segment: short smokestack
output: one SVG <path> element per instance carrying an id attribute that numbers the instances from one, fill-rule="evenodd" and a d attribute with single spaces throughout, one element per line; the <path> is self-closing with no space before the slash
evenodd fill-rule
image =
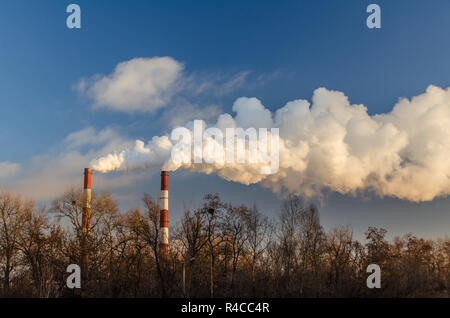
<path id="1" fill-rule="evenodd" d="M 89 261 L 88 242 L 88 237 L 90 233 L 91 221 L 91 180 L 92 172 L 90 168 L 84 168 L 84 186 L 83 195 L 82 218 L 82 228 L 83 234 L 82 245 L 82 262 L 85 273 L 88 266 Z"/>
<path id="2" fill-rule="evenodd" d="M 161 191 L 159 200 L 160 214 L 160 254 L 168 254 L 168 239 L 169 235 L 168 226 L 168 171 L 161 171 Z"/>

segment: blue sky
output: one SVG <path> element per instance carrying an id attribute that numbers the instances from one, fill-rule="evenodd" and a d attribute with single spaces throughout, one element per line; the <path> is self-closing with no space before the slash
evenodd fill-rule
<path id="1" fill-rule="evenodd" d="M 420 95 L 431 84 L 444 88 L 450 86 L 450 2 L 445 0 L 421 1 L 199 1 L 4 1 L 0 13 L 0 105 L 2 112 L 0 119 L 0 143 L 4 150 L 0 154 L 0 162 L 20 163 L 22 179 L 33 183 L 41 162 L 71 151 L 65 141 L 68 135 L 87 127 L 93 127 L 97 132 L 109 128 L 124 139 L 145 139 L 168 132 L 168 111 L 160 110 L 153 113 L 128 113 L 92 108 L 93 101 L 74 89 L 81 78 L 89 78 L 97 74 L 111 74 L 118 63 L 140 57 L 169 56 L 183 64 L 186 73 L 225 82 L 244 72 L 249 72 L 244 83 L 225 93 L 189 97 L 189 102 L 200 108 L 213 105 L 223 112 L 230 112 L 235 99 L 242 96 L 257 97 L 272 111 L 295 99 L 310 99 L 316 88 L 323 87 L 344 92 L 353 104 L 365 104 L 370 115 L 390 111 L 399 98 Z M 426 236 L 445 235 L 450 224 L 449 201 L 443 198 L 420 204 L 389 198 L 369 198 L 353 197 L 330 193 L 321 208 L 324 225 L 351 224 L 358 236 L 370 225 L 384 226 L 397 234 L 412 232 Z M 229 200 L 246 203 L 260 202 L 266 213 L 271 214 L 280 204 L 279 199 L 269 190 L 256 185 L 250 187 L 222 180 L 217 177 L 185 172 L 172 176 L 171 201 L 174 213 L 181 214 L 182 204 L 195 204 L 204 193 L 213 189 Z M 134 193 L 146 191 L 157 194 L 157 171 L 149 171 L 149 178 L 109 189 L 123 195 L 123 206 L 129 205 Z M 370 30 L 365 25 L 367 5 L 371 3 L 380 4 L 382 11 L 382 29 Z M 82 29 L 68 30 L 65 9 L 70 2 L 79 4 L 82 11 Z M 77 179 L 64 174 L 68 184 L 76 184 Z M 79 152 L 86 153 L 92 145 L 87 144 Z M 9 180 L 0 181 L 7 188 Z M 197 187 L 185 187 L 187 183 Z"/>

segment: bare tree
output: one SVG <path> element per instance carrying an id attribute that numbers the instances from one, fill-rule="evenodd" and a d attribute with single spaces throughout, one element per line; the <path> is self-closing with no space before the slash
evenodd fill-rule
<path id="1" fill-rule="evenodd" d="M 351 283 L 349 275 L 351 271 L 348 266 L 350 263 L 353 244 L 353 233 L 349 228 L 340 226 L 332 229 L 327 236 L 327 245 L 326 252 L 329 268 L 328 276 L 330 289 L 331 289 L 332 293 L 338 296 L 347 296 L 348 289 L 348 284 Z"/>
<path id="2" fill-rule="evenodd" d="M 230 250 L 231 258 L 231 272 L 229 286 L 229 292 L 233 297 L 235 293 L 235 278 L 238 265 L 244 250 L 244 245 L 247 238 L 245 230 L 245 220 L 249 213 L 249 209 L 245 206 L 234 207 L 230 204 L 226 204 L 226 213 L 224 217 L 222 228 L 225 244 L 225 248 Z"/>
<path id="3" fill-rule="evenodd" d="M 154 257 L 161 288 L 161 293 L 162 297 L 167 297 L 167 292 L 165 278 L 163 271 L 164 262 L 165 260 L 159 252 L 159 245 L 158 247 L 160 233 L 159 228 L 159 222 L 160 218 L 159 211 L 159 207 L 156 201 L 151 198 L 152 197 L 145 193 L 143 200 L 147 214 L 145 219 L 143 220 L 142 227 L 144 238 L 149 246 L 150 246 Z"/>
<path id="4" fill-rule="evenodd" d="M 4 294 L 8 296 L 10 286 L 11 274 L 17 265 L 18 243 L 19 238 L 23 230 L 24 215 L 34 209 L 34 203 L 31 201 L 24 201 L 18 196 L 14 196 L 8 192 L 0 192 L 0 247 L 1 267 L 3 274 L 3 284 Z"/>
<path id="5" fill-rule="evenodd" d="M 181 222 L 180 228 L 176 232 L 175 237 L 180 241 L 184 251 L 183 261 L 188 273 L 186 294 L 187 298 L 191 293 L 193 271 L 195 267 L 195 263 L 199 256 L 207 241 L 207 235 L 205 214 L 203 213 L 201 209 L 197 209 L 192 212 L 188 210 L 185 210 L 184 217 Z"/>
<path id="6" fill-rule="evenodd" d="M 256 297 L 256 271 L 258 263 L 266 250 L 272 238 L 273 228 L 267 217 L 262 216 L 258 211 L 257 207 L 255 205 L 251 211 L 250 209 L 244 217 L 245 233 L 245 242 L 244 240 L 245 256 L 246 260 L 250 267 L 251 277 L 251 292 L 253 297 Z"/>
<path id="7" fill-rule="evenodd" d="M 218 231 L 219 227 L 219 221 L 223 218 L 225 205 L 220 199 L 219 195 L 217 194 L 207 194 L 204 198 L 205 202 L 203 206 L 202 212 L 206 215 L 207 223 L 206 227 L 207 231 L 207 244 L 209 248 L 210 264 L 210 297 L 213 298 L 214 296 L 214 272 L 215 252 L 216 248 L 224 242 L 224 237 L 221 232 Z"/>

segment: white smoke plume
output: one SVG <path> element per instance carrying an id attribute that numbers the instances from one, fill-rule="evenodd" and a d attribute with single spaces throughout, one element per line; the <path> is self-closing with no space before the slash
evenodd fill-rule
<path id="1" fill-rule="evenodd" d="M 229 114 L 222 114 L 212 126 L 222 129 L 232 127 L 279 128 L 279 171 L 270 175 L 261 174 L 259 165 L 245 164 L 183 164 L 182 168 L 208 173 L 215 173 L 225 179 L 246 184 L 259 183 L 277 193 L 288 191 L 298 193 L 307 197 L 318 196 L 325 190 L 354 195 L 367 191 L 374 192 L 380 197 L 389 196 L 412 201 L 427 201 L 450 194 L 450 88 L 444 89 L 429 85 L 426 92 L 411 99 L 401 98 L 391 112 L 370 116 L 365 105 L 352 105 L 343 93 L 322 88 L 315 90 L 311 104 L 306 100 L 294 100 L 272 113 L 256 98 L 240 98 L 233 104 L 234 117 Z M 171 163 L 170 154 L 174 142 L 166 136 L 152 138 L 147 145 L 138 140 L 134 148 L 112 153 L 91 162 L 92 168 L 102 172 L 153 168 L 174 170 L 180 167 Z"/>

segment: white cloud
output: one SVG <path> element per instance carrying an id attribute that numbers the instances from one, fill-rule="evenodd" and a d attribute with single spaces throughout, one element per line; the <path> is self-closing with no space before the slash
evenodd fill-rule
<path id="1" fill-rule="evenodd" d="M 207 73 L 200 74 L 196 73 L 189 74 L 184 71 L 184 64 L 170 57 L 155 57 L 151 58 L 136 58 L 119 63 L 110 75 L 96 75 L 90 78 L 81 78 L 75 86 L 75 89 L 92 99 L 94 108 L 105 108 L 111 110 L 130 113 L 137 112 L 152 112 L 165 107 L 174 108 L 181 104 L 183 105 L 192 104 L 189 100 L 195 96 L 200 104 L 204 98 L 219 97 L 243 87 L 248 81 L 250 71 L 244 71 L 233 74 Z M 205 104 L 213 104 L 209 101 Z M 202 108 L 196 105 L 196 109 Z"/>
<path id="2" fill-rule="evenodd" d="M 176 91 L 176 82 L 181 76 L 183 65 L 170 57 L 155 57 L 153 58 L 136 58 L 118 64 L 113 73 L 106 76 L 95 77 L 89 81 L 83 78 L 78 84 L 78 89 L 86 92 L 95 102 L 94 107 L 98 108 L 102 107 L 117 111 L 130 112 L 140 111 L 151 112 L 165 106 Z"/>
<path id="3" fill-rule="evenodd" d="M 8 162 L 0 162 L 0 180 L 5 179 L 6 179 L 13 176 L 17 173 L 18 173 L 20 169 L 20 165 L 16 163 Z"/>

